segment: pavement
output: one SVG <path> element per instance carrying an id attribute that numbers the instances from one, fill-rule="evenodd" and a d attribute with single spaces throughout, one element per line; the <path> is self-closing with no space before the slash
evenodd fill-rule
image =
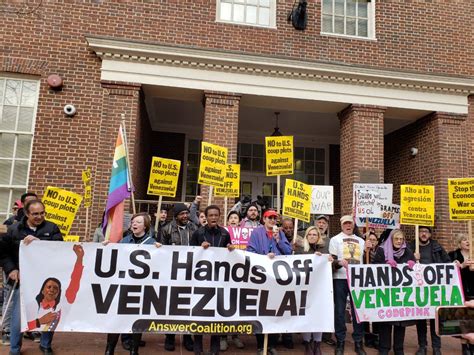
<path id="1" fill-rule="evenodd" d="M 104 354 L 106 339 L 106 334 L 88 333 L 56 333 L 53 342 L 54 355 L 94 355 Z M 163 354 L 169 355 L 176 354 L 186 354 L 193 355 L 180 346 L 180 336 L 176 337 L 176 350 L 173 352 L 164 351 L 164 335 L 147 333 L 142 336 L 147 345 L 139 350 L 140 355 Z M 220 353 L 228 355 L 256 354 L 256 341 L 254 336 L 240 336 L 241 340 L 245 343 L 245 348 L 241 350 L 237 349 L 230 344 L 228 351 Z M 443 337 L 442 342 L 442 348 L 443 354 L 453 355 L 457 354 L 461 354 L 461 347 L 460 340 L 450 337 Z M 405 343 L 405 355 L 414 355 L 417 348 L 417 341 L 416 328 L 413 326 L 407 328 Z M 301 335 L 297 334 L 293 336 L 295 345 L 295 349 L 286 349 L 280 343 L 277 348 L 278 353 L 286 355 L 293 354 L 304 354 L 304 349 Z M 22 355 L 32 355 L 41 354 L 38 348 L 39 344 L 25 339 L 23 343 Z M 352 340 L 349 335 L 345 347 L 345 354 L 351 355 L 354 354 Z M 334 348 L 323 343 L 322 350 L 323 354 L 334 354 Z M 130 354 L 122 348 L 119 341 L 115 354 L 120 355 Z M 0 355 L 8 354 L 9 346 L 0 346 Z M 379 352 L 374 349 L 366 348 L 367 355 L 375 355 Z M 204 336 L 204 340 L 205 350 L 209 348 L 209 337 Z M 348 335 L 351 334 L 351 326 L 348 324 Z M 431 348 L 427 354 L 431 354 Z"/>

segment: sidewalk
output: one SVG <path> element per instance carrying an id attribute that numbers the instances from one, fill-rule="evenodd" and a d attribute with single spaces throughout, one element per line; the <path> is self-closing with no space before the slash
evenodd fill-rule
<path id="1" fill-rule="evenodd" d="M 88 333 L 56 333 L 53 342 L 53 350 L 56 355 L 95 355 L 104 354 L 106 338 L 106 334 Z M 163 350 L 164 340 L 164 335 L 150 334 L 145 334 L 142 339 L 146 341 L 146 346 L 140 349 L 140 355 L 163 354 L 185 354 L 193 355 L 180 346 L 179 336 L 177 337 L 176 348 L 175 352 L 167 352 Z M 246 347 L 242 350 L 237 350 L 232 346 L 225 352 L 221 352 L 221 354 L 231 355 L 256 354 L 256 342 L 254 336 L 240 336 Z M 407 329 L 405 344 L 405 355 L 411 355 L 415 354 L 417 347 L 417 340 L 416 329 L 414 326 Z M 442 339 L 443 343 L 442 350 L 444 354 L 460 354 L 461 350 L 460 340 L 449 337 Z M 276 348 L 280 354 L 304 354 L 301 335 L 294 335 L 295 349 L 289 350 L 280 345 Z M 31 355 L 40 354 L 38 347 L 39 343 L 34 343 L 28 339 L 23 341 L 22 355 Z M 348 337 L 345 354 L 354 355 L 352 338 Z M 334 348 L 324 344 L 322 348 L 323 354 L 334 355 Z M 118 343 L 116 354 L 121 355 L 129 354 Z M 0 355 L 8 354 L 9 347 L 5 346 L 0 346 Z M 368 355 L 375 355 L 378 353 L 375 349 L 366 349 Z M 209 337 L 204 337 L 204 343 L 208 350 Z M 348 334 L 351 334 L 351 326 L 348 324 Z M 429 354 L 431 354 L 431 349 L 429 348 Z"/>

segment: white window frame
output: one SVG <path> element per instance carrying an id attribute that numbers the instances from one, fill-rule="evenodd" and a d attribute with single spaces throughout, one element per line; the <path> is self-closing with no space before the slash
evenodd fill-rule
<path id="1" fill-rule="evenodd" d="M 269 26 L 265 25 L 255 24 L 244 22 L 237 22 L 230 20 L 222 20 L 220 15 L 221 5 L 220 7 L 221 1 L 222 0 L 216 0 L 216 22 L 230 24 L 247 26 L 264 28 L 271 29 L 276 29 L 276 4 L 277 0 L 269 0 L 270 2 L 270 17 Z"/>
<path id="2" fill-rule="evenodd" d="M 0 129 L 0 133 L 11 134 L 16 135 L 12 156 L 12 158 L 6 158 L 0 157 L 0 160 L 12 160 L 12 167 L 10 173 L 10 180 L 13 184 L 0 184 L 0 188 L 5 189 L 9 189 L 7 211 L 0 211 L 0 215 L 6 213 L 6 218 L 9 218 L 12 214 L 11 208 L 12 208 L 14 200 L 13 195 L 13 190 L 19 190 L 24 189 L 25 193 L 28 187 L 30 174 L 34 136 L 35 128 L 39 97 L 40 89 L 40 80 L 38 79 L 28 78 L 13 76 L 0 75 L 0 78 L 4 80 L 3 85 L 3 96 L 6 92 L 6 86 L 7 80 L 14 80 L 21 81 L 21 89 L 23 86 L 23 82 L 36 82 L 36 96 L 33 108 L 33 114 L 31 127 L 31 131 L 18 131 L 18 126 L 20 109 L 17 109 L 15 130 L 8 130 Z M 26 181 L 25 185 L 18 185 L 14 184 L 13 178 L 15 161 L 28 161 Z M 27 135 L 31 136 L 30 150 L 28 158 L 16 158 L 16 153 L 18 142 L 18 135 Z M 20 102 L 18 106 L 21 107 L 22 89 L 20 90 Z M 3 109 L 4 101 L 0 106 L 0 109 Z"/>
<path id="3" fill-rule="evenodd" d="M 323 7 L 324 2 L 321 0 L 321 4 L 320 29 L 320 34 L 326 36 L 331 36 L 349 38 L 353 39 L 366 40 L 376 40 L 375 23 L 376 0 L 369 0 L 368 5 L 368 12 L 367 16 L 368 24 L 368 36 L 366 37 L 362 36 L 342 34 L 331 32 L 323 32 L 323 18 L 324 14 Z M 334 10 L 335 6 L 334 5 L 335 0 L 331 0 L 333 1 L 333 26 L 334 28 L 334 17 L 335 19 Z M 347 3 L 346 0 L 344 0 L 345 8 Z M 344 28 L 346 25 L 346 21 L 344 21 Z M 344 19 L 346 16 L 344 13 Z M 346 30 L 343 31 L 346 32 Z"/>

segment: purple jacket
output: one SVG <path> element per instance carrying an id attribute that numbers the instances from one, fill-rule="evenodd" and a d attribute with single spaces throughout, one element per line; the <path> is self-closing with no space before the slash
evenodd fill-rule
<path id="1" fill-rule="evenodd" d="M 273 237 L 270 241 L 266 233 L 266 230 L 264 226 L 262 226 L 253 230 L 248 244 L 246 249 L 247 251 L 263 255 L 265 255 L 272 252 L 276 255 L 292 255 L 292 248 L 289 242 L 286 237 L 282 231 L 279 232 L 280 241 L 278 244 Z"/>

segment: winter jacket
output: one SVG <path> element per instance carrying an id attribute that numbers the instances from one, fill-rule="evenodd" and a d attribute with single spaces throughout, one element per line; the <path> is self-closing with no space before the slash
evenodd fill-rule
<path id="1" fill-rule="evenodd" d="M 157 238 L 160 243 L 164 245 L 181 245 L 188 246 L 190 242 L 191 238 L 193 234 L 198 228 L 193 222 L 188 222 L 185 228 L 185 236 L 182 241 L 180 233 L 178 229 L 179 228 L 175 219 L 173 221 L 166 225 L 161 229 L 161 235 L 160 239 Z"/>
<path id="2" fill-rule="evenodd" d="M 469 267 L 466 267 L 460 270 L 461 274 L 462 283 L 464 291 L 465 299 L 474 299 L 474 271 L 469 270 Z M 460 249 L 455 250 L 449 253 L 451 261 L 458 260 L 461 264 L 464 262 L 464 258 L 462 254 Z"/>
<path id="3" fill-rule="evenodd" d="M 201 227 L 193 233 L 190 243 L 190 245 L 197 246 L 201 246 L 202 243 L 206 241 L 213 247 L 227 247 L 227 245 L 231 244 L 231 240 L 229 232 L 225 229 L 219 226 L 211 228 L 207 225 Z"/>
<path id="4" fill-rule="evenodd" d="M 283 232 L 279 230 L 279 234 L 280 240 L 278 244 L 273 237 L 270 240 L 266 232 L 266 228 L 263 226 L 253 230 L 246 250 L 258 254 L 265 255 L 271 252 L 277 255 L 292 255 L 292 248 L 289 242 Z"/>
<path id="5" fill-rule="evenodd" d="M 436 240 L 430 239 L 431 249 L 432 247 L 432 253 L 433 263 L 449 263 L 452 261 L 447 253 L 443 248 Z M 414 253 L 416 249 L 416 245 L 414 240 L 407 245 L 409 249 Z"/>
<path id="6" fill-rule="evenodd" d="M 120 243 L 125 244 L 146 244 L 151 245 L 149 244 L 154 244 L 156 241 L 150 233 L 150 231 L 146 233 L 139 239 L 134 238 L 133 233 L 127 234 L 120 242 Z"/>

